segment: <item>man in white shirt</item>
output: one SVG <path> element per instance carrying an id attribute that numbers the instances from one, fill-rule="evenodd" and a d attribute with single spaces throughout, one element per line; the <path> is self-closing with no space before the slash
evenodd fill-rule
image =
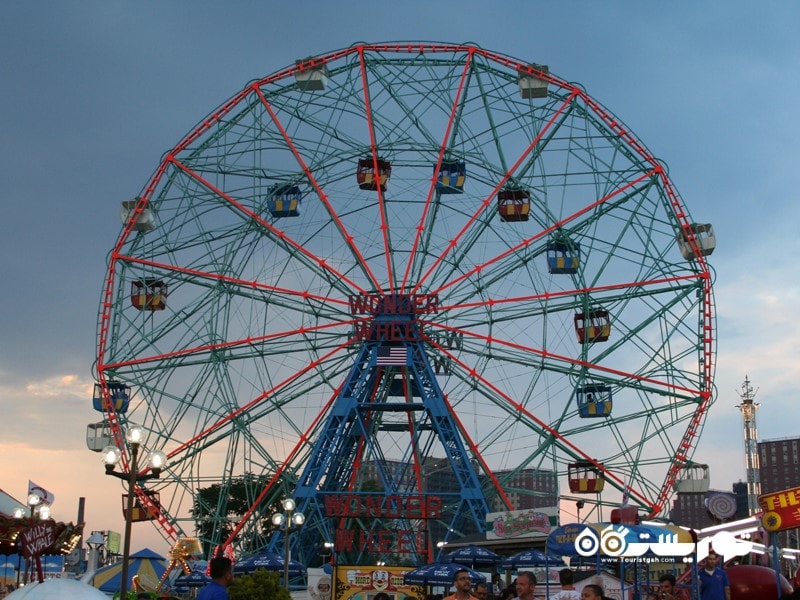
<path id="1" fill-rule="evenodd" d="M 559 571 L 559 578 L 561 586 L 561 591 L 555 594 L 549 596 L 549 600 L 580 600 L 580 593 L 575 589 L 573 572 L 568 567 Z"/>

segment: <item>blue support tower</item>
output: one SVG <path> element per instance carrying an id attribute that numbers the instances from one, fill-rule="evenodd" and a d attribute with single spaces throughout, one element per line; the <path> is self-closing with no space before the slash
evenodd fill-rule
<path id="1" fill-rule="evenodd" d="M 436 377 L 426 350 L 426 340 L 416 315 L 434 301 L 400 293 L 362 297 L 362 305 L 350 303 L 353 314 L 370 313 L 354 334 L 360 345 L 354 363 L 318 432 L 317 440 L 298 480 L 293 496 L 307 523 L 290 538 L 292 555 L 307 564 L 319 555 L 324 542 L 333 543 L 339 563 L 359 564 L 386 559 L 420 565 L 437 556 L 437 543 L 486 530 L 485 516 L 489 511 L 476 466 Z M 275 531 L 269 549 L 278 552 L 284 549 L 283 533 Z"/>

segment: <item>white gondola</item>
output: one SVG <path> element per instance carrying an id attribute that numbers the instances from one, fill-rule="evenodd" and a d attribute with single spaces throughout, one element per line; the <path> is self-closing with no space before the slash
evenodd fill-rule
<path id="1" fill-rule="evenodd" d="M 95 423 L 91 423 L 87 426 L 86 437 L 86 441 L 88 449 L 95 452 L 100 452 L 106 447 L 110 445 L 114 445 L 114 440 L 110 425 L 107 420 Z"/>
<path id="2" fill-rule="evenodd" d="M 146 206 L 138 216 L 134 225 L 134 230 L 144 233 L 151 231 L 155 228 L 156 224 L 154 212 Z M 137 199 L 121 201 L 122 209 L 120 215 L 123 225 L 127 225 L 130 220 L 139 201 L 138 197 Z"/>
<path id="3" fill-rule="evenodd" d="M 690 462 L 681 468 L 675 481 L 674 486 L 675 491 L 681 493 L 707 493 L 710 487 L 709 465 L 705 464 L 701 464 Z"/>
<path id="4" fill-rule="evenodd" d="M 687 260 L 692 260 L 696 258 L 694 250 L 689 241 L 690 233 L 694 238 L 696 245 L 702 256 L 707 256 L 713 253 L 716 246 L 716 239 L 713 227 L 710 223 L 701 224 L 695 223 L 687 226 L 687 230 L 680 233 L 677 239 L 678 244 L 682 257 Z"/>
<path id="5" fill-rule="evenodd" d="M 316 62 L 309 60 L 300 60 L 296 62 L 298 69 L 295 73 L 295 80 L 297 88 L 303 91 L 321 91 L 325 89 L 328 83 L 328 69 L 324 62 L 320 61 Z"/>
<path id="6" fill-rule="evenodd" d="M 525 99 L 546 98 L 548 90 L 548 81 L 544 79 L 526 73 L 520 72 L 518 78 L 518 84 L 521 97 Z M 536 69 L 544 73 L 548 73 L 549 69 L 547 65 L 531 65 Z"/>

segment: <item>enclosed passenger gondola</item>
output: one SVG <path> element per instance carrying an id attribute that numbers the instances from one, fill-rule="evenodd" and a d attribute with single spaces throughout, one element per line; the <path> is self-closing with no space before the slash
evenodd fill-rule
<path id="1" fill-rule="evenodd" d="M 577 313 L 574 318 L 574 325 L 578 340 L 581 344 L 586 343 L 603 342 L 607 341 L 610 335 L 611 327 L 609 313 L 605 310 L 599 309 L 584 313 Z"/>
<path id="2" fill-rule="evenodd" d="M 268 208 L 272 216 L 276 218 L 285 217 L 296 217 L 300 215 L 301 192 L 299 186 L 295 185 L 276 184 L 270 187 L 268 193 Z"/>
<path id="3" fill-rule="evenodd" d="M 144 489 L 140 492 L 146 495 L 147 499 L 145 502 L 137 495 L 134 496 L 129 519 L 132 522 L 138 522 L 154 520 L 158 518 L 161 512 L 160 495 L 158 491 Z M 122 494 L 122 505 L 123 515 L 127 520 L 127 494 Z"/>
<path id="4" fill-rule="evenodd" d="M 579 415 L 584 418 L 603 417 L 607 416 L 611 414 L 613 405 L 611 388 L 604 384 L 590 384 L 578 388 L 576 391 L 576 398 Z"/>
<path id="5" fill-rule="evenodd" d="M 568 465 L 568 482 L 569 488 L 572 493 L 599 493 L 603 490 L 605 481 L 603 474 L 600 468 L 588 461 L 579 461 Z"/>
<path id="6" fill-rule="evenodd" d="M 709 491 L 710 483 L 709 466 L 706 464 L 695 463 L 690 461 L 681 467 L 679 471 L 673 486 L 676 492 L 683 493 L 704 493 Z"/>
<path id="7" fill-rule="evenodd" d="M 110 381 L 106 383 L 109 393 L 111 404 L 115 412 L 120 413 L 126 412 L 128 408 L 130 399 L 130 386 L 120 382 Z M 105 412 L 105 407 L 103 403 L 102 385 L 95 382 L 93 396 L 93 408 L 100 412 Z"/>
<path id="8" fill-rule="evenodd" d="M 580 249 L 579 245 L 563 241 L 550 241 L 546 247 L 546 255 L 549 274 L 573 274 L 577 272 L 580 262 Z"/>
<path id="9" fill-rule="evenodd" d="M 378 157 L 377 161 L 372 158 L 363 158 L 358 161 L 357 172 L 357 181 L 360 189 L 365 190 L 377 191 L 379 186 L 381 191 L 386 191 L 391 174 L 391 163 Z"/>
<path id="10" fill-rule="evenodd" d="M 136 231 L 145 233 L 155 229 L 156 224 L 154 212 L 148 207 L 144 207 L 136 218 L 133 228 Z M 138 197 L 135 199 L 122 201 L 122 207 L 120 215 L 121 222 L 126 226 L 134 214 L 139 201 Z"/>
<path id="11" fill-rule="evenodd" d="M 326 63 L 321 60 L 312 59 L 296 60 L 295 83 L 298 89 L 304 91 L 322 91 L 326 89 L 328 82 L 328 69 Z"/>
<path id="12" fill-rule="evenodd" d="M 498 212 L 502 221 L 510 222 L 525 221 L 529 220 L 530 206 L 530 195 L 527 191 L 520 189 L 504 188 L 498 192 Z"/>
<path id="13" fill-rule="evenodd" d="M 114 439 L 111 427 L 108 421 L 104 420 L 96 423 L 91 423 L 87 426 L 86 437 L 87 448 L 92 451 L 96 452 L 100 452 L 108 446 L 114 444 Z"/>
<path id="14" fill-rule="evenodd" d="M 463 193 L 466 176 L 466 166 L 464 161 L 448 160 L 443 160 L 437 176 L 436 189 L 440 194 L 459 194 Z M 436 165 L 434 165 L 434 172 L 436 169 Z"/>
<path id="15" fill-rule="evenodd" d="M 688 260 L 692 260 L 696 258 L 696 253 L 689 239 L 693 238 L 697 248 L 702 256 L 706 256 L 712 254 L 716 246 L 716 239 L 713 227 L 710 223 L 701 224 L 693 223 L 685 228 L 679 235 L 677 239 L 680 252 L 684 259 Z"/>
<path id="16" fill-rule="evenodd" d="M 134 307 L 142 311 L 157 311 L 166 309 L 166 301 L 168 293 L 168 286 L 164 281 L 157 279 L 139 279 L 131 282 L 131 302 Z"/>
<path id="17" fill-rule="evenodd" d="M 546 98 L 548 90 L 548 80 L 520 71 L 518 78 L 518 84 L 520 95 L 523 99 L 527 99 Z M 545 74 L 549 73 L 549 69 L 547 65 L 532 65 L 533 68 L 538 70 Z"/>

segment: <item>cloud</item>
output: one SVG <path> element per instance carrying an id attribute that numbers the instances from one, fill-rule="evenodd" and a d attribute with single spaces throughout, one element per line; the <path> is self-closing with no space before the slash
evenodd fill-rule
<path id="1" fill-rule="evenodd" d="M 15 448 L 18 452 L 46 448 L 54 449 L 73 448 L 81 444 L 85 435 L 85 426 L 92 415 L 91 406 L 93 382 L 74 374 L 60 374 L 48 375 L 39 380 L 15 380 L 6 372 L 0 374 L 0 396 L 3 400 L 3 421 L 15 423 L 15 427 L 6 429 L 0 448 Z M 53 422 L 53 415 L 58 415 L 57 424 Z M 48 435 L 37 435 L 46 430 Z"/>
<path id="2" fill-rule="evenodd" d="M 68 374 L 53 377 L 39 381 L 28 382 L 25 386 L 25 391 L 32 396 L 39 398 L 49 398 L 69 396 L 82 398 L 83 399 L 91 398 L 94 382 L 86 380 L 75 374 Z"/>

